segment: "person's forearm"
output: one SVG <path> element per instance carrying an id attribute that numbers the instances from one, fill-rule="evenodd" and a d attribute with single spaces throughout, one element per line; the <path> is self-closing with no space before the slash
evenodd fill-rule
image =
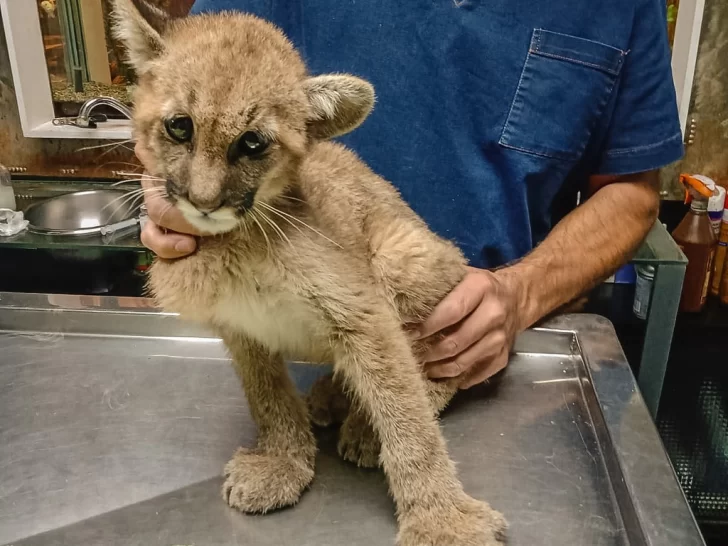
<path id="1" fill-rule="evenodd" d="M 656 188 L 657 174 L 653 172 L 635 176 L 623 177 L 616 182 L 604 185 L 587 201 L 564 218 L 538 247 L 521 261 L 498 272 L 504 279 L 515 284 L 519 294 L 519 328 L 525 329 L 560 307 L 579 297 L 602 281 L 628 260 L 644 239 L 654 223 L 659 209 L 659 198 Z"/>

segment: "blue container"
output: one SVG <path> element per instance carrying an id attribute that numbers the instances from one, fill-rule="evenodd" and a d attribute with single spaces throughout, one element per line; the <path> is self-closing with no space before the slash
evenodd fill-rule
<path id="1" fill-rule="evenodd" d="M 635 268 L 633 264 L 627 264 L 619 269 L 614 276 L 614 283 L 621 284 L 635 284 L 636 280 L 636 272 Z"/>

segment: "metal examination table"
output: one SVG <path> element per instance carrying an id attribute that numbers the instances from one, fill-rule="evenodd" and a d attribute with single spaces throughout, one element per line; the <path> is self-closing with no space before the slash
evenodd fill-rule
<path id="1" fill-rule="evenodd" d="M 358 469 L 337 459 L 333 432 L 322 431 L 316 479 L 297 507 L 262 516 L 246 516 L 229 509 L 220 497 L 221 470 L 238 445 L 253 446 L 256 432 L 239 386 L 220 341 L 151 308 L 146 299 L 0 294 L 0 544 L 19 546 L 233 546 L 334 546 L 393 545 L 395 532 L 394 512 L 382 473 Z M 520 336 L 509 368 L 498 384 L 462 395 L 442 419 L 442 426 L 467 491 L 502 511 L 510 521 L 510 546 L 693 546 L 704 545 L 610 323 L 591 314 L 562 317 Z M 321 370 L 292 364 L 291 371 L 303 390 Z"/>

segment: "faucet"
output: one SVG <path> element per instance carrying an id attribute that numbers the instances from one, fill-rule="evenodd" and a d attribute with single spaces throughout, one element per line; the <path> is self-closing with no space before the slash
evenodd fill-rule
<path id="1" fill-rule="evenodd" d="M 92 109 L 102 105 L 110 107 L 116 110 L 130 120 L 132 119 L 132 113 L 131 109 L 117 99 L 110 97 L 101 96 L 90 99 L 84 102 L 81 107 L 78 116 L 75 121 L 75 124 L 80 127 L 91 128 L 95 128 L 98 121 L 106 121 L 105 116 L 91 116 Z"/>

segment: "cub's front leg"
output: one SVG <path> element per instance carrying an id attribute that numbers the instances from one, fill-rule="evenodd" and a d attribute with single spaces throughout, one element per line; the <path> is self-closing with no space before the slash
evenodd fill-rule
<path id="1" fill-rule="evenodd" d="M 223 496 L 230 506 L 249 513 L 264 513 L 271 510 L 295 504 L 314 477 L 314 463 L 316 451 L 315 440 L 311 430 L 306 406 L 296 393 L 282 358 L 278 355 L 272 355 L 264 347 L 240 334 L 222 331 L 222 338 L 232 355 L 235 369 L 242 381 L 252 416 L 258 427 L 258 441 L 255 450 L 240 448 L 225 467 L 225 482 L 223 486 Z"/>
<path id="2" fill-rule="evenodd" d="M 387 305 L 370 303 L 365 308 L 355 309 L 351 302 L 346 314 L 332 308 L 331 317 L 335 322 L 339 316 L 343 319 L 334 329 L 332 344 L 335 354 L 335 367 L 366 413 L 371 416 L 371 424 L 381 442 L 380 460 L 388 479 L 391 492 L 397 505 L 399 525 L 397 546 L 497 546 L 503 544 L 506 524 L 502 516 L 485 503 L 469 497 L 458 480 L 428 398 L 426 386 L 407 339 Z"/>
<path id="3" fill-rule="evenodd" d="M 318 379 L 314 384 L 307 398 L 314 423 L 319 426 L 328 426 L 332 424 L 342 424 L 339 433 L 338 451 L 343 459 L 362 467 L 379 467 L 380 442 L 371 424 L 371 418 L 366 412 L 361 403 L 350 405 L 340 380 L 331 375 L 327 375 Z M 438 416 L 446 407 L 457 391 L 462 378 L 455 378 L 438 381 L 427 380 L 423 373 L 428 399 L 434 415 Z M 425 343 L 415 342 L 412 347 L 415 356 L 424 354 L 427 348 Z"/>

